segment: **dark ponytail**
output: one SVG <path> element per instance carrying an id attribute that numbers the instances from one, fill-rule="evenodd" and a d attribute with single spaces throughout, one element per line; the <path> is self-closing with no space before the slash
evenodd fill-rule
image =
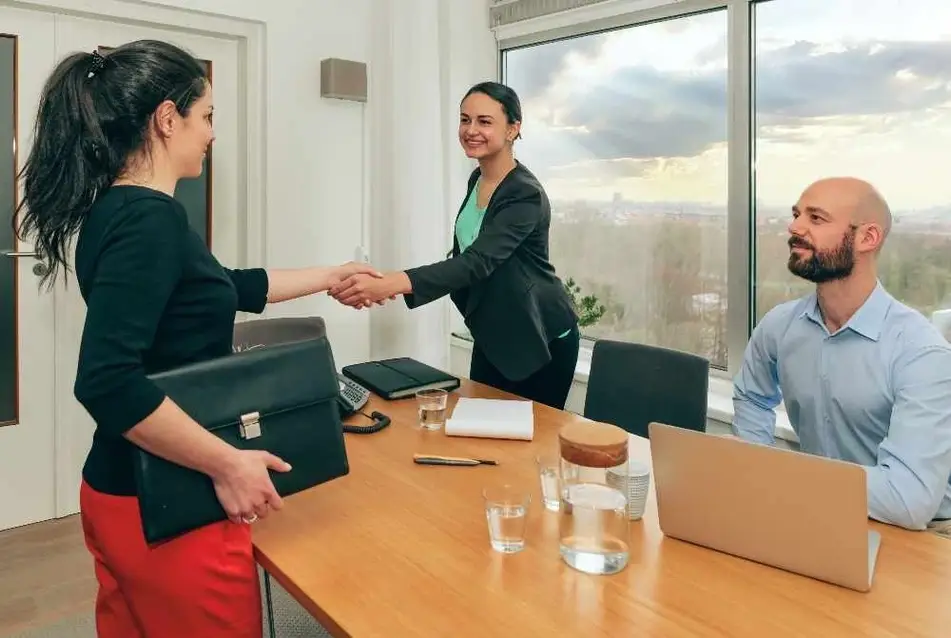
<path id="1" fill-rule="evenodd" d="M 201 64 L 185 51 L 167 43 L 155 41 L 137 41 L 119 47 L 104 55 L 97 53 L 74 53 L 60 62 L 44 85 L 35 122 L 33 145 L 20 175 L 24 195 L 14 214 L 14 227 L 19 239 L 32 237 L 35 250 L 49 268 L 40 283 L 53 284 L 60 268 L 68 271 L 67 256 L 70 240 L 79 231 L 98 195 L 120 176 L 137 154 L 148 150 L 151 119 L 156 109 L 166 100 L 172 100 L 184 117 L 193 103 L 204 93 L 207 77 Z"/>

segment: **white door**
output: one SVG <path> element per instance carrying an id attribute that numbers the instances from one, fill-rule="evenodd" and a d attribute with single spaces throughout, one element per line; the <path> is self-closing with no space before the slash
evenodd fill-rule
<path id="1" fill-rule="evenodd" d="M 50 518 L 55 515 L 54 394 L 54 345 L 53 294 L 40 289 L 32 269 L 40 263 L 31 257 L 32 245 L 17 242 L 13 235 L 10 221 L 19 190 L 15 177 L 26 158 L 30 147 L 33 118 L 43 83 L 55 63 L 52 44 L 54 25 L 52 16 L 23 10 L 0 7 L 0 530 Z"/>
<path id="2" fill-rule="evenodd" d="M 175 196 L 186 204 L 192 224 L 200 234 L 208 233 L 213 251 L 221 263 L 232 267 L 243 266 L 243 243 L 246 225 L 245 198 L 240 187 L 246 178 L 241 173 L 243 149 L 238 134 L 242 113 L 239 107 L 239 51 L 237 41 L 108 21 L 55 16 L 55 52 L 57 60 L 73 52 L 111 48 L 137 39 L 159 39 L 178 45 L 210 64 L 214 92 L 216 141 L 209 156 L 209 165 L 201 178 L 180 183 Z M 61 517 L 78 511 L 78 495 L 82 466 L 91 442 L 93 424 L 83 408 L 75 399 L 72 392 L 85 313 L 85 308 L 73 277 L 66 288 L 61 284 L 56 287 L 56 444 L 56 514 Z"/>

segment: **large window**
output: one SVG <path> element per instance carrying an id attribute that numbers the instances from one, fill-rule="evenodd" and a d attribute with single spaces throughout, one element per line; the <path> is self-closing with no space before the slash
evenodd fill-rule
<path id="1" fill-rule="evenodd" d="M 923 312 L 951 336 L 943 311 L 951 307 L 951 185 L 946 164 L 951 144 L 951 4 L 945 0 L 834 0 L 774 0 L 755 5 L 756 225 L 756 314 L 758 319 L 778 303 L 809 291 L 812 287 L 789 274 L 786 261 L 790 207 L 807 184 L 826 175 L 853 175 L 873 182 L 891 206 L 894 224 L 878 263 L 882 284 L 898 299 Z"/>
<path id="2" fill-rule="evenodd" d="M 551 258 L 561 277 L 577 285 L 576 297 L 596 296 L 595 311 L 583 317 L 583 335 L 643 342 L 704 354 L 717 366 L 727 366 L 726 314 L 727 298 L 727 11 L 720 10 L 508 51 L 504 59 L 505 81 L 519 93 L 523 103 L 523 138 L 517 147 L 517 156 L 541 179 L 552 202 Z"/>
<path id="3" fill-rule="evenodd" d="M 921 311 L 951 336 L 951 184 L 944 161 L 951 141 L 951 3 L 943 0 L 771 0 L 688 0 L 679 5 L 632 15 L 630 25 L 553 41 L 503 43 L 502 76 L 523 98 L 523 138 L 516 147 L 517 157 L 539 176 L 553 204 L 551 257 L 561 277 L 577 285 L 576 298 L 596 297 L 582 330 L 586 337 L 623 339 L 671 347 L 704 355 L 717 367 L 736 370 L 752 325 L 776 304 L 813 289 L 787 271 L 789 210 L 808 183 L 826 176 L 851 175 L 871 181 L 889 201 L 895 220 L 878 268 L 884 285 L 899 299 Z"/>

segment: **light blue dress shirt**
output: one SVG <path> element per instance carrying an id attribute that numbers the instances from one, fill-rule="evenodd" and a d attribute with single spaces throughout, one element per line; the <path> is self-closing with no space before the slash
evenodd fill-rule
<path id="1" fill-rule="evenodd" d="M 815 294 L 780 305 L 768 312 L 755 328 L 744 357 L 742 369 L 734 380 L 734 433 L 745 440 L 774 444 L 775 408 L 784 401 L 791 426 L 798 435 L 802 451 L 864 465 L 867 475 L 869 517 L 911 529 L 924 529 L 931 520 L 951 518 L 951 346 L 923 315 L 896 300 L 879 284 L 867 300 L 843 327 L 830 335 L 822 319 Z"/>

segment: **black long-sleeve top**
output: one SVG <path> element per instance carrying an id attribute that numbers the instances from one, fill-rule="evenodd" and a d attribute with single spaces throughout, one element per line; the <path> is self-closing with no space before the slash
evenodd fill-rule
<path id="1" fill-rule="evenodd" d="M 153 412 L 166 396 L 146 375 L 189 363 L 231 354 L 236 311 L 261 313 L 267 303 L 268 279 L 264 269 L 232 270 L 223 267 L 189 226 L 185 209 L 172 197 L 152 189 L 135 186 L 114 186 L 100 196 L 84 223 L 76 245 L 75 269 L 80 291 L 87 307 L 74 390 L 75 396 L 96 423 L 92 446 L 83 468 L 83 478 L 94 490 L 115 495 L 135 495 L 132 444 L 123 435 Z"/>

